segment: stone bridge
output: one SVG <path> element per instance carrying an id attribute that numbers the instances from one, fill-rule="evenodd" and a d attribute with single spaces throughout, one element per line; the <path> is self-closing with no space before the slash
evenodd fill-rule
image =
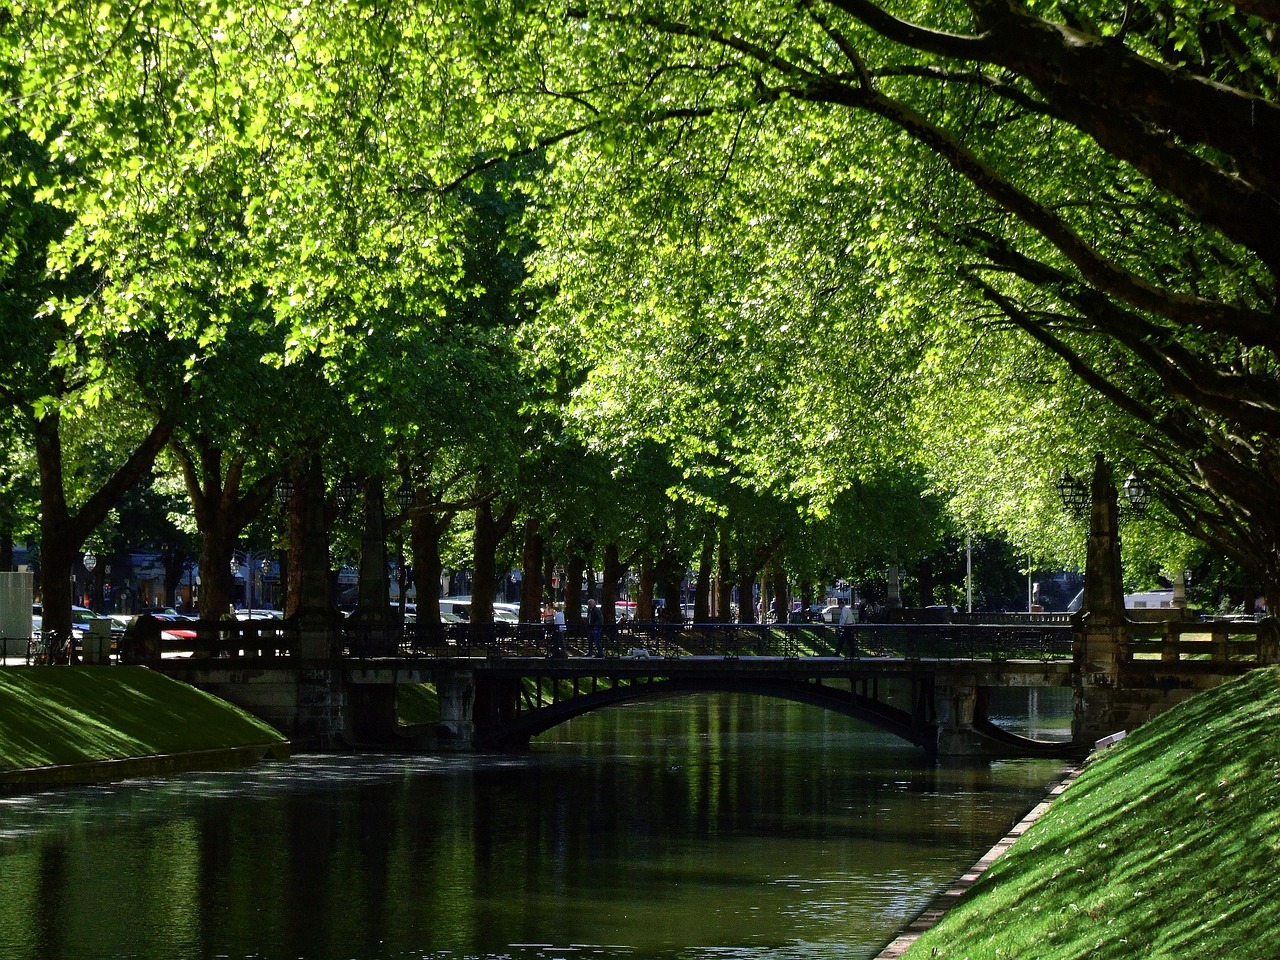
<path id="1" fill-rule="evenodd" d="M 433 743 L 452 749 L 508 748 L 585 711 L 640 698 L 705 691 L 740 690 L 812 703 L 865 720 L 939 755 L 1062 749 L 1021 742 L 994 728 L 986 718 L 986 697 L 994 687 L 1068 686 L 1073 692 L 1072 750 L 1083 754 L 1099 739 L 1133 727 L 1194 694 L 1261 665 L 1280 663 L 1280 634 L 1275 620 L 1199 622 L 1184 610 L 1159 611 L 1160 621 L 1143 621 L 1123 606 L 1116 494 L 1099 458 L 1093 483 L 1083 611 L 1071 617 L 991 616 L 991 622 L 859 625 L 840 638 L 829 625 L 649 624 L 609 633 L 606 657 L 587 658 L 584 632 L 551 637 L 542 625 L 471 624 L 390 629 L 384 626 L 338 632 L 327 620 L 310 629 L 287 623 L 201 625 L 182 651 L 144 644 L 131 655 L 261 715 L 303 746 L 397 742 L 396 692 L 404 684 L 433 683 L 442 707 Z"/>

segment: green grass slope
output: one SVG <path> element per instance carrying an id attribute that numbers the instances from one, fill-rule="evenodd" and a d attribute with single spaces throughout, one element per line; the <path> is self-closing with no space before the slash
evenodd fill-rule
<path id="1" fill-rule="evenodd" d="M 273 728 L 230 704 L 143 667 L 30 667 L 0 668 L 0 771 L 243 746 L 282 743 L 286 739 Z"/>
<path id="2" fill-rule="evenodd" d="M 1111 750 L 1096 758 L 1050 808 L 971 889 L 968 895 L 906 953 L 905 958 L 1036 958 L 1276 958 L 1280 952 L 1280 672 L 1268 667 L 1196 697 L 1143 726 Z"/>

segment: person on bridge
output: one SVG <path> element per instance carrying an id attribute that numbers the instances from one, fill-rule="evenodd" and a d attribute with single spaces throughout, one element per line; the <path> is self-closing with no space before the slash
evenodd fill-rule
<path id="1" fill-rule="evenodd" d="M 604 658 L 603 630 L 604 624 L 602 612 L 594 598 L 589 598 L 587 603 L 588 641 L 588 656 Z"/>
<path id="2" fill-rule="evenodd" d="M 836 618 L 837 625 L 836 630 L 835 656 L 852 656 L 854 639 L 852 627 L 856 620 L 852 606 L 846 604 L 843 598 L 837 598 L 838 614 Z"/>
<path id="3" fill-rule="evenodd" d="M 561 627 L 563 614 L 558 612 L 553 602 L 549 599 L 544 602 L 542 614 L 548 657 L 562 657 L 566 654 L 563 635 Z"/>

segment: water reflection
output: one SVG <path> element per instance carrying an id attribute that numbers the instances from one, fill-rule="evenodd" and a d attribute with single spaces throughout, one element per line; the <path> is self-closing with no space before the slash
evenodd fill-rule
<path id="1" fill-rule="evenodd" d="M 527 755 L 511 757 L 308 756 L 239 773 L 195 775 L 4 799 L 0 807 L 0 958 L 164 957 L 344 958 L 743 957 L 869 957 L 1038 799 L 1059 768 L 1045 760 L 936 766 L 885 734 L 809 707 L 725 695 L 622 707 L 581 718 L 544 736 Z"/>

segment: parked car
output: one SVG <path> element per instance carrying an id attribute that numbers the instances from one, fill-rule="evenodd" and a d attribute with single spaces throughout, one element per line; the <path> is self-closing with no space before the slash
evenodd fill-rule
<path id="1" fill-rule="evenodd" d="M 272 609 L 260 608 L 237 610 L 235 615 L 237 620 L 262 619 L 271 619 L 275 620 L 282 619 L 283 615 L 282 611 Z"/>
<path id="2" fill-rule="evenodd" d="M 150 615 L 164 624 L 161 634 L 161 639 L 191 641 L 196 638 L 196 633 L 192 625 L 192 620 L 177 614 L 161 613 L 154 613 Z"/>
<path id="3" fill-rule="evenodd" d="M 519 604 L 512 604 L 500 602 L 495 602 L 493 606 L 495 622 L 519 623 L 520 608 Z"/>

